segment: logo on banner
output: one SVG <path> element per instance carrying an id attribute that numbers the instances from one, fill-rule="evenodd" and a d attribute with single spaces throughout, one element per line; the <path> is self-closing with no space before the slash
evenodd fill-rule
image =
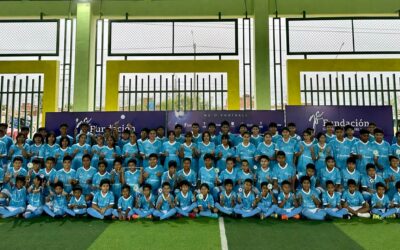
<path id="1" fill-rule="evenodd" d="M 356 129 L 354 130 L 358 130 L 361 128 L 370 126 L 369 125 L 369 121 L 364 121 L 362 118 L 360 119 L 357 118 L 353 120 L 346 120 L 343 118 L 338 120 L 332 119 L 328 119 L 324 118 L 324 112 L 318 111 L 317 111 L 311 115 L 308 120 L 312 125 L 312 128 L 316 131 L 317 131 L 319 126 L 322 126 L 322 130 L 324 129 L 325 125 L 330 120 L 333 124 L 333 126 L 339 126 L 343 127 L 347 125 L 351 125 Z"/>
<path id="2" fill-rule="evenodd" d="M 323 125 L 325 124 L 324 117 L 323 119 L 324 112 L 316 111 L 315 113 L 310 116 L 308 120 L 310 121 L 308 122 L 312 122 L 312 126 L 314 130 L 315 131 L 317 127 L 317 125 L 321 123 L 322 121 Z"/>
<path id="3" fill-rule="evenodd" d="M 107 125 L 109 126 L 99 126 L 97 123 L 99 122 L 94 121 L 92 117 L 83 117 L 85 118 L 81 119 L 78 117 L 75 118 L 75 128 L 79 128 L 82 123 L 84 123 L 89 124 L 90 130 L 90 132 L 95 133 L 100 133 L 104 132 L 105 128 L 109 128 L 116 127 L 118 130 L 118 132 L 122 132 L 126 129 L 133 130 L 135 133 L 135 127 L 130 123 L 124 124 L 120 124 L 121 122 L 122 121 L 126 119 L 126 115 L 122 114 L 117 121 L 116 121 L 112 124 Z"/>

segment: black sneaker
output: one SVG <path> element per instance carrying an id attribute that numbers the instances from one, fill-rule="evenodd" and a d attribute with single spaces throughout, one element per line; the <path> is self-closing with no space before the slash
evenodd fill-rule
<path id="1" fill-rule="evenodd" d="M 343 214 L 343 219 L 349 220 L 353 217 L 349 214 L 345 214 L 344 216 Z"/>

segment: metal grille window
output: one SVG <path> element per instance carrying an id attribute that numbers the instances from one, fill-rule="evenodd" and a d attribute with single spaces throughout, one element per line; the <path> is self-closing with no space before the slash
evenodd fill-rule
<path id="1" fill-rule="evenodd" d="M 9 129 L 8 133 L 13 135 L 14 138 L 21 126 L 29 126 L 31 135 L 35 132 L 40 123 L 42 116 L 43 81 L 43 74 L 2 74 L 0 77 L 0 95 L 1 111 L 0 122 L 3 123 L 5 122 L 9 124 Z"/>
<path id="2" fill-rule="evenodd" d="M 363 106 L 386 105 L 393 105 L 393 116 L 397 125 L 399 120 L 400 104 L 400 72 L 301 72 L 301 100 L 303 105 L 359 105 Z"/>
<path id="3" fill-rule="evenodd" d="M 157 73 L 150 74 L 121 74 L 119 86 L 119 110 L 124 111 L 147 111 L 170 110 L 222 110 L 226 109 L 227 92 L 227 73 L 165 73 L 161 74 Z"/>
<path id="4" fill-rule="evenodd" d="M 97 20 L 96 63 L 95 74 L 94 111 L 105 110 L 105 83 L 106 61 L 111 60 L 228 60 L 239 60 L 240 65 L 239 69 L 240 79 L 240 106 L 242 110 L 250 110 L 255 108 L 254 104 L 253 67 L 254 63 L 253 36 L 253 20 L 249 18 L 232 20 L 219 19 L 211 20 L 196 19 L 190 20 L 165 20 L 161 22 L 157 20 L 123 20 L 118 22 L 106 19 Z M 110 34 L 110 22 L 118 25 L 119 38 L 114 38 L 116 25 Z M 215 105 L 211 102 L 211 109 L 223 109 L 225 104 L 219 102 Z M 162 77 L 163 81 L 167 79 L 171 83 L 171 73 L 166 72 Z M 168 94 L 164 97 L 168 99 L 168 109 L 170 109 L 172 94 Z M 202 104 L 198 106 L 194 105 L 185 108 L 194 110 L 201 109 Z M 131 43 L 120 43 L 119 39 L 133 39 Z M 187 74 L 186 81 L 190 82 L 190 74 Z M 156 91 L 161 91 L 160 86 L 156 84 Z M 199 74 L 199 83 L 202 83 L 201 74 Z M 127 103 L 119 106 L 128 108 Z M 208 82 L 208 75 L 203 78 Z M 112 50 L 111 56 L 109 50 L 110 45 Z M 143 96 L 138 92 L 138 98 Z M 110 39 L 113 45 L 108 44 Z M 185 81 L 182 76 L 180 81 Z M 148 81 L 145 76 L 144 82 Z M 225 78 L 224 84 L 228 82 Z M 138 103 L 142 101 L 138 99 Z"/>

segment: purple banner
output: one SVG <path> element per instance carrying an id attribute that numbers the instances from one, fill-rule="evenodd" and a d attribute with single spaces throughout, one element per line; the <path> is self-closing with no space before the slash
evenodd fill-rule
<path id="1" fill-rule="evenodd" d="M 336 126 L 342 126 L 351 125 L 355 127 L 356 134 L 358 137 L 358 131 L 362 128 L 368 127 L 369 123 L 372 122 L 376 123 L 378 127 L 384 130 L 385 134 L 385 139 L 391 142 L 393 135 L 393 123 L 392 106 L 286 106 L 286 123 L 292 122 L 296 123 L 298 133 L 310 127 L 315 129 L 316 133 L 325 131 L 325 123 L 329 121 L 331 122 Z"/>
<path id="2" fill-rule="evenodd" d="M 213 122 L 217 124 L 217 131 L 219 131 L 220 125 L 225 120 L 230 122 L 231 132 L 238 133 L 240 124 L 246 124 L 249 128 L 255 124 L 259 126 L 261 132 L 265 132 L 267 130 L 269 122 L 276 122 L 278 125 L 278 129 L 284 126 L 284 111 L 190 111 L 186 112 L 182 111 L 172 111 L 167 113 L 167 128 L 170 130 L 174 129 L 174 126 L 179 123 L 188 131 L 190 131 L 192 123 L 199 123 L 201 130 L 204 131 L 207 127 L 208 123 Z"/>
<path id="3" fill-rule="evenodd" d="M 103 133 L 106 127 L 114 126 L 118 127 L 119 132 L 124 131 L 130 123 L 134 131 L 140 134 L 140 130 L 145 127 L 150 128 L 156 128 L 159 126 L 165 126 L 166 117 L 166 113 L 162 111 L 151 111 L 147 112 L 48 112 L 46 115 L 46 128 L 51 131 L 59 132 L 59 126 L 61 123 L 65 123 L 69 125 L 69 134 L 73 134 L 74 128 L 78 127 L 83 122 L 90 124 L 90 129 L 92 133 Z"/>

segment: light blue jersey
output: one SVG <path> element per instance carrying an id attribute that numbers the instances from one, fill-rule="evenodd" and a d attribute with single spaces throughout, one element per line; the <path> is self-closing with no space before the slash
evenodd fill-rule
<path id="1" fill-rule="evenodd" d="M 201 184 L 205 183 L 209 185 L 209 189 L 211 190 L 214 188 L 215 184 L 215 180 L 216 180 L 218 176 L 215 170 L 217 168 L 212 167 L 210 168 L 202 167 L 204 168 L 200 168 L 198 177 L 201 183 Z"/>
<path id="2" fill-rule="evenodd" d="M 50 197 L 50 206 L 55 213 L 59 211 L 64 211 L 66 208 L 67 210 L 67 200 L 65 195 L 61 194 L 55 194 Z"/>
<path id="3" fill-rule="evenodd" d="M 153 153 L 158 155 L 160 154 L 162 145 L 160 141 L 156 140 L 155 139 L 152 143 L 149 139 L 147 140 L 146 140 L 140 144 L 139 145 L 140 152 L 145 155 L 145 159 L 143 161 L 143 165 L 145 168 L 148 167 L 148 159 L 151 153 L 152 155 Z"/>
<path id="4" fill-rule="evenodd" d="M 390 167 L 389 168 L 385 170 L 383 174 L 383 178 L 386 180 L 389 179 L 389 185 L 388 194 L 391 198 L 396 191 L 397 193 L 397 190 L 395 186 L 396 182 L 400 181 L 400 169 L 398 166 L 397 169 L 392 169 L 394 168 Z"/>
<path id="5" fill-rule="evenodd" d="M 260 200 L 259 205 L 260 206 L 265 209 L 265 208 L 269 208 L 273 205 L 273 201 L 272 196 L 268 191 L 266 195 L 267 196 L 263 196 L 262 192 L 259 196 Z"/>
<path id="6" fill-rule="evenodd" d="M 394 143 L 391 147 L 391 155 L 397 156 L 400 160 L 400 145 L 396 143 Z"/>
<path id="7" fill-rule="evenodd" d="M 253 144 L 249 143 L 247 144 L 249 145 L 244 145 L 244 143 L 242 142 L 236 146 L 236 157 L 239 157 L 241 161 L 242 160 L 247 160 L 249 164 L 250 168 L 251 168 L 255 165 L 254 158 L 256 154 L 256 148 Z M 241 164 L 239 161 L 238 163 L 239 167 Z"/>
<path id="8" fill-rule="evenodd" d="M 64 184 L 64 190 L 66 193 L 70 193 L 72 190 L 71 180 L 77 180 L 76 172 L 74 169 L 70 169 L 69 171 L 64 170 L 66 169 L 62 169 L 56 172 L 56 179 Z"/>
<path id="9" fill-rule="evenodd" d="M 341 175 L 339 169 L 335 167 L 334 168 L 330 170 L 326 167 L 322 169 L 321 168 L 320 174 L 319 172 L 318 178 L 320 182 L 320 186 L 325 189 L 326 187 L 326 181 L 330 180 L 336 185 L 341 185 Z"/>
<path id="10" fill-rule="evenodd" d="M 365 143 L 361 141 L 355 143 L 352 149 L 352 154 L 361 155 L 361 159 L 357 159 L 357 169 L 360 173 L 365 174 L 366 172 L 366 168 L 365 168 L 368 163 L 374 163 L 373 146 L 372 142 L 367 142 Z"/>
<path id="11" fill-rule="evenodd" d="M 283 137 L 280 141 L 279 139 L 277 143 L 277 149 L 284 152 L 286 156 L 286 162 L 291 165 L 294 165 L 294 156 L 299 150 L 298 143 L 296 140 L 292 139 L 289 139 L 287 142 Z"/>
<path id="12" fill-rule="evenodd" d="M 99 159 L 105 154 L 105 150 L 106 146 L 104 145 L 100 146 L 97 144 L 96 144 L 92 146 L 91 151 L 91 152 L 93 156 L 91 160 L 91 164 L 97 168 L 98 166 Z"/>
<path id="13" fill-rule="evenodd" d="M 115 146 L 111 148 L 107 146 L 102 150 L 104 153 L 104 159 L 107 163 L 107 170 L 111 171 L 115 158 L 121 155 L 121 151 L 119 147 L 120 146 Z M 115 155 L 117 156 L 114 156 Z"/>
<path id="14" fill-rule="evenodd" d="M 330 134 L 325 133 L 326 140 L 326 144 L 327 142 L 328 144 L 332 141 L 336 139 L 336 136 L 334 134 L 328 135 Z"/>
<path id="15" fill-rule="evenodd" d="M 133 203 L 134 199 L 132 196 L 130 196 L 127 198 L 126 198 L 122 196 L 120 198 L 119 196 L 118 203 L 118 209 L 121 209 L 123 211 L 127 211 L 127 209 L 132 210 Z"/>
<path id="16" fill-rule="evenodd" d="M 277 180 L 278 184 L 281 185 L 281 183 L 285 180 L 292 182 L 293 177 L 295 177 L 296 172 L 293 166 L 288 163 L 287 162 L 285 166 L 281 167 L 279 163 L 273 168 L 273 173 L 272 175 L 274 180 Z"/>
<path id="17" fill-rule="evenodd" d="M 246 210 L 250 210 L 252 209 L 256 198 L 254 192 L 250 191 L 246 194 L 244 189 L 243 191 L 238 193 L 238 199 L 240 196 L 241 203 L 239 203 L 243 205 L 242 209 Z"/>
<path id="18" fill-rule="evenodd" d="M 11 195 L 10 198 L 9 206 L 14 207 L 26 207 L 27 196 L 26 195 L 26 189 L 27 188 L 23 187 L 19 189 L 16 187 L 14 187 L 9 190 Z"/>
<path id="19" fill-rule="evenodd" d="M 44 144 L 39 153 L 39 157 L 44 159 L 45 162 L 48 157 L 55 157 L 55 156 L 57 152 L 57 148 L 58 150 L 59 146 L 58 144 L 48 145 L 50 144 Z"/>
<path id="20" fill-rule="evenodd" d="M 254 174 L 253 176 L 252 172 L 247 172 L 247 173 L 242 170 L 239 170 L 237 173 L 237 178 L 236 178 L 238 182 L 239 182 L 241 187 L 243 187 L 245 180 L 248 179 L 254 180 Z"/>
<path id="21" fill-rule="evenodd" d="M 2 162 L 3 165 L 7 164 L 7 160 L 8 150 L 6 144 L 4 142 L 0 140 L 0 154 L 2 158 L 2 160 L 0 162 Z"/>
<path id="22" fill-rule="evenodd" d="M 283 193 L 285 192 L 280 192 L 277 199 L 278 203 L 279 204 L 283 202 L 286 198 L 286 201 L 282 208 L 285 209 L 290 209 L 294 207 L 294 200 L 295 198 L 293 193 L 291 192 L 287 194 Z"/>
<path id="23" fill-rule="evenodd" d="M 68 135 L 65 136 L 67 137 L 69 141 L 69 145 L 73 145 L 74 140 L 72 136 Z M 56 143 L 60 145 L 61 145 L 61 140 L 62 136 L 60 135 L 56 137 Z"/>
<path id="24" fill-rule="evenodd" d="M 347 190 L 343 193 L 341 201 L 342 199 L 342 201 L 347 203 L 349 205 L 347 206 L 353 207 L 362 206 L 365 202 L 365 201 L 362 195 L 359 191 L 356 190 L 354 193 L 350 193 L 349 190 Z"/>
<path id="25" fill-rule="evenodd" d="M 229 140 L 234 146 L 236 135 L 233 134 L 229 132 L 227 135 L 229 136 Z M 217 136 L 216 141 L 216 145 L 218 145 L 222 144 L 222 135 L 224 135 L 220 132 Z"/>
<path id="26" fill-rule="evenodd" d="M 393 197 L 392 201 L 394 205 L 399 205 L 400 203 L 400 193 L 398 192 L 396 192 Z"/>
<path id="27" fill-rule="evenodd" d="M 275 133 L 272 137 L 272 142 L 276 144 L 278 141 L 282 140 L 283 137 L 277 133 L 279 132 Z"/>
<path id="28" fill-rule="evenodd" d="M 197 172 L 198 161 L 197 160 L 194 156 L 193 153 L 194 150 L 197 151 L 197 145 L 194 143 L 190 143 L 188 146 L 186 143 L 182 143 L 184 144 L 181 144 L 181 150 L 183 150 L 183 154 L 184 154 L 183 158 L 187 158 L 191 159 L 191 169 L 192 169 Z"/>
<path id="29" fill-rule="evenodd" d="M 107 171 L 102 174 L 101 174 L 98 172 L 94 174 L 92 182 L 92 190 L 93 188 L 95 192 L 100 188 L 100 184 L 101 180 L 106 179 L 110 179 L 111 177 L 111 176 Z"/>
<path id="30" fill-rule="evenodd" d="M 76 150 L 77 151 L 72 162 L 72 168 L 76 170 L 77 169 L 82 166 L 82 156 L 87 153 L 88 154 L 92 153 L 91 152 L 91 146 L 88 144 L 81 145 L 77 143 L 71 146 L 71 151 L 73 154 Z"/>
<path id="31" fill-rule="evenodd" d="M 141 166 L 141 164 L 138 156 L 139 154 L 139 147 L 137 143 L 133 144 L 132 144 L 129 142 L 123 146 L 122 151 L 122 155 L 123 155 L 125 159 L 124 163 L 126 167 L 128 165 L 128 161 L 132 159 L 133 157 L 137 162 L 136 166 Z"/>
<path id="32" fill-rule="evenodd" d="M 92 203 L 97 205 L 100 208 L 106 208 L 110 206 L 114 205 L 114 194 L 110 191 L 104 194 L 103 192 L 99 191 L 94 196 Z"/>
<path id="33" fill-rule="evenodd" d="M 238 172 L 236 168 L 234 168 L 230 171 L 227 169 L 223 170 L 219 175 L 219 181 L 220 179 L 221 183 L 224 183 L 225 180 L 230 179 L 233 181 L 233 185 L 235 186 L 237 181 L 237 172 Z"/>
<path id="34" fill-rule="evenodd" d="M 159 166 L 161 165 L 157 165 L 153 167 L 149 166 L 144 169 L 144 172 L 149 174 L 150 175 L 146 178 L 145 183 L 150 184 L 152 187 L 152 191 L 154 192 L 160 188 L 161 184 L 161 174 L 159 177 L 158 175 L 163 173 L 163 167 Z"/>
<path id="35" fill-rule="evenodd" d="M 13 159 L 18 156 L 23 158 L 23 162 L 22 165 L 25 169 L 27 168 L 26 165 L 28 161 L 27 158 L 24 157 L 22 153 L 22 149 L 26 151 L 27 152 L 29 152 L 29 145 L 27 144 L 22 145 L 24 146 L 18 146 L 15 144 L 13 144 L 10 148 L 9 152 L 13 152 L 11 156 L 11 160 L 10 161 L 12 166 Z"/>
<path id="36" fill-rule="evenodd" d="M 343 138 L 343 141 L 340 141 L 336 138 L 333 140 L 328 144 L 336 163 L 336 167 L 337 167 L 341 170 L 345 169 L 346 167 L 346 162 L 352 152 L 351 143 Z"/>
<path id="37" fill-rule="evenodd" d="M 91 166 L 87 169 L 83 167 L 79 168 L 76 172 L 76 177 L 79 182 L 79 183 L 82 188 L 82 193 L 85 195 L 87 195 L 91 193 L 91 187 L 94 175 L 98 172 L 97 171 L 93 166 L 92 168 Z"/>
<path id="38" fill-rule="evenodd" d="M 85 207 L 87 206 L 84 195 L 80 195 L 79 199 L 78 199 L 74 196 L 72 196 L 68 204 L 70 206 L 81 206 L 79 207 L 83 206 Z"/>
<path id="39" fill-rule="evenodd" d="M 172 143 L 169 141 L 165 142 L 164 142 L 162 146 L 162 152 L 167 154 L 164 161 L 164 170 L 167 171 L 168 169 L 168 165 L 170 161 L 175 161 L 177 164 L 177 168 L 180 169 L 179 151 L 181 144 L 175 141 Z"/>
<path id="40" fill-rule="evenodd" d="M 375 192 L 372 196 L 371 201 L 371 206 L 374 208 L 389 208 L 390 202 L 389 197 L 386 195 L 384 193 L 382 197 L 381 197 L 376 193 Z"/>
<path id="41" fill-rule="evenodd" d="M 172 194 L 168 194 L 168 196 L 165 196 L 162 192 L 162 194 L 158 196 L 156 204 L 160 204 L 161 202 L 161 207 L 158 209 L 162 211 L 167 211 L 171 209 L 172 208 L 168 200 L 169 199 L 172 201 L 170 202 L 174 202 L 174 198 Z"/>
<path id="42" fill-rule="evenodd" d="M 271 183 L 272 185 L 273 179 L 273 171 L 269 167 L 266 169 L 260 167 L 257 172 L 257 183 L 256 185 L 259 190 L 261 190 L 261 184 L 264 182 Z"/>
<path id="43" fill-rule="evenodd" d="M 234 208 L 234 204 L 236 203 L 237 197 L 236 193 L 232 191 L 231 192 L 229 195 L 225 192 L 227 191 L 223 191 L 220 193 L 219 200 L 220 198 L 220 203 L 223 204 L 224 207 L 229 208 Z"/>
<path id="44" fill-rule="evenodd" d="M 306 171 L 306 166 L 309 164 L 313 164 L 314 162 L 312 158 L 312 156 L 310 148 L 314 147 L 315 146 L 312 142 L 308 143 L 301 141 L 299 144 L 299 149 L 303 148 L 303 151 L 301 155 L 299 156 L 297 166 L 297 171 L 299 175 L 305 175 Z"/>
<path id="45" fill-rule="evenodd" d="M 198 150 L 200 154 L 199 158 L 198 169 L 200 169 L 205 166 L 204 159 L 205 154 L 210 153 L 216 152 L 215 151 L 215 144 L 211 142 L 207 143 L 209 144 L 204 144 L 204 142 L 201 142 L 197 144 Z"/>
<path id="46" fill-rule="evenodd" d="M 203 208 L 203 211 L 209 211 L 208 205 L 209 206 L 212 208 L 214 207 L 214 200 L 211 194 L 207 194 L 204 198 L 204 195 L 201 199 L 200 195 L 197 195 L 197 202 L 198 206 Z"/>
<path id="47" fill-rule="evenodd" d="M 303 208 L 312 209 L 317 208 L 316 204 L 315 203 L 312 198 L 314 197 L 315 198 L 319 200 L 319 196 L 317 192 L 314 190 L 310 189 L 307 191 L 306 191 L 303 189 L 302 189 L 297 192 L 297 197 L 300 198 L 301 196 L 301 205 Z"/>
<path id="48" fill-rule="evenodd" d="M 155 206 L 155 196 L 151 194 L 150 195 L 150 196 L 146 198 L 145 195 L 141 194 L 138 200 L 139 200 L 138 204 L 139 208 L 146 210 L 149 210 Z"/>
<path id="49" fill-rule="evenodd" d="M 13 144 L 13 142 L 12 138 L 7 135 L 2 136 L 4 137 L 0 137 L 0 141 L 4 142 L 6 146 L 6 149 L 7 153 L 8 153 L 10 149 Z"/>
<path id="50" fill-rule="evenodd" d="M 192 187 L 196 186 L 197 179 L 197 175 L 194 170 L 190 169 L 189 170 L 188 172 L 184 172 L 186 171 L 183 169 L 179 171 L 178 170 L 177 176 L 178 182 L 185 180 L 189 182 Z"/>
<path id="51" fill-rule="evenodd" d="M 192 193 L 190 191 L 185 194 L 181 193 L 183 192 L 181 191 L 179 192 L 178 192 L 176 196 L 176 200 L 177 206 L 184 209 L 185 208 L 189 207 L 194 201 L 194 197 Z"/>
<path id="52" fill-rule="evenodd" d="M 276 161 L 274 161 L 270 160 L 275 158 L 276 151 L 278 150 L 276 144 L 271 142 L 269 145 L 264 142 L 263 142 L 259 144 L 257 148 L 256 153 L 255 155 L 258 156 L 265 155 L 269 157 L 270 161 L 270 165 L 272 166 L 276 164 Z"/>
<path id="53" fill-rule="evenodd" d="M 263 137 L 259 135 L 255 136 L 251 135 L 250 142 L 251 143 L 257 148 L 259 144 L 263 142 Z"/>
<path id="54" fill-rule="evenodd" d="M 339 192 L 334 192 L 331 196 L 328 191 L 327 191 L 322 194 L 322 203 L 324 207 L 336 208 L 340 206 L 341 204 L 341 196 Z"/>
<path id="55" fill-rule="evenodd" d="M 378 172 L 383 172 L 384 170 L 389 168 L 390 165 L 389 161 L 389 157 L 391 154 L 391 147 L 389 143 L 385 141 L 383 141 L 380 143 L 377 142 L 377 141 L 373 141 L 375 142 L 372 142 L 373 152 L 374 156 L 378 158 L 378 165 L 379 165 L 383 166 L 383 170 Z"/>
<path id="56" fill-rule="evenodd" d="M 221 144 L 216 147 L 216 151 L 215 153 L 217 157 L 219 157 L 221 153 L 222 154 L 221 158 L 217 160 L 217 166 L 220 171 L 223 171 L 226 167 L 226 159 L 229 157 L 235 156 L 235 150 L 229 146 L 226 147 Z"/>
<path id="57" fill-rule="evenodd" d="M 56 164 L 55 169 L 58 170 L 62 169 L 63 167 L 63 160 L 64 156 L 68 155 L 72 155 L 72 149 L 69 147 L 68 147 L 64 149 L 60 147 L 56 150 L 55 154 L 56 158 Z"/>
<path id="58" fill-rule="evenodd" d="M 172 192 L 175 187 L 176 187 L 177 181 L 176 175 L 174 174 L 171 176 L 169 172 L 170 171 L 166 171 L 162 174 L 161 179 L 161 183 L 168 182 L 170 185 L 172 190 L 171 190 Z"/>
<path id="59" fill-rule="evenodd" d="M 375 177 L 373 178 L 366 174 L 362 176 L 361 181 L 361 185 L 363 188 L 367 188 L 372 190 L 376 190 L 376 184 L 380 182 L 382 183 L 386 183 L 385 182 L 382 176 L 375 174 Z"/>
<path id="60" fill-rule="evenodd" d="M 198 134 L 197 136 L 193 134 L 192 138 L 192 142 L 196 144 L 200 144 L 198 143 L 202 142 L 202 138 L 201 134 Z"/>
<path id="61" fill-rule="evenodd" d="M 137 169 L 136 168 L 134 172 L 130 171 L 130 170 L 125 172 L 124 176 L 125 180 L 125 184 L 131 187 L 131 192 L 138 192 L 140 184 L 140 182 L 139 184 L 141 174 L 139 170 Z"/>
<path id="62" fill-rule="evenodd" d="M 35 158 L 41 158 L 40 153 L 44 145 L 42 144 L 34 144 L 29 146 L 29 150 L 28 151 L 31 156 L 31 161 Z"/>
<path id="63" fill-rule="evenodd" d="M 11 190 L 11 186 L 13 186 L 16 182 L 16 177 L 18 176 L 22 176 L 26 177 L 28 174 L 28 173 L 25 169 L 21 167 L 18 169 L 16 169 L 12 166 L 10 166 L 5 174 L 10 176 L 10 178 L 9 182 L 4 185 L 4 188 L 10 190 Z"/>
<path id="64" fill-rule="evenodd" d="M 316 171 L 317 173 L 326 166 L 326 161 L 325 161 L 327 156 L 331 156 L 331 149 L 328 145 L 328 144 L 321 145 L 317 143 L 313 146 L 314 148 L 314 153 L 316 158 L 317 158 L 315 162 Z"/>
<path id="65" fill-rule="evenodd" d="M 353 179 L 356 183 L 357 187 L 360 184 L 361 180 L 361 175 L 359 171 L 355 169 L 353 172 L 350 172 L 348 168 L 345 169 L 341 171 L 342 185 L 344 189 L 346 189 L 348 188 L 347 184 L 348 180 Z"/>
<path id="66" fill-rule="evenodd" d="M 347 137 L 345 139 L 350 142 L 351 146 L 352 149 L 354 145 L 354 144 L 360 141 L 358 138 L 354 137 L 351 139 Z"/>

